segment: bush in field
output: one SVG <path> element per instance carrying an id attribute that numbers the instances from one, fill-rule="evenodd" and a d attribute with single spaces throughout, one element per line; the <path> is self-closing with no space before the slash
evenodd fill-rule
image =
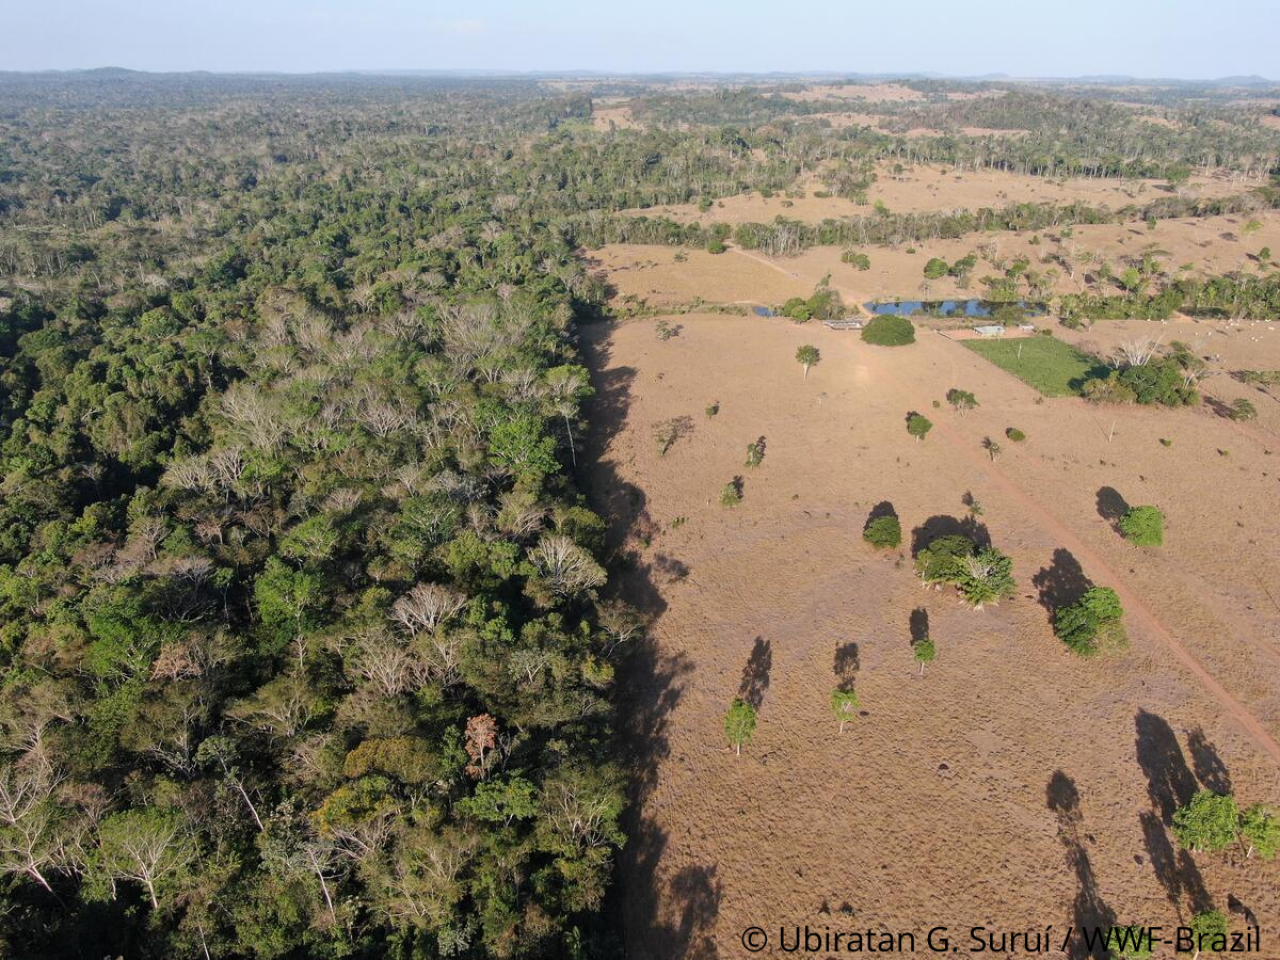
<path id="1" fill-rule="evenodd" d="M 842 262 L 850 265 L 861 271 L 868 271 L 871 266 L 870 258 L 865 254 L 847 250 L 842 255 Z"/>
<path id="2" fill-rule="evenodd" d="M 1006 436 L 1011 442 L 1020 443 L 1025 441 L 1026 437 L 1025 433 L 1021 430 L 1010 426 L 1006 431 Z"/>
<path id="3" fill-rule="evenodd" d="M 861 335 L 863 341 L 874 345 L 891 346 L 909 345 L 915 341 L 914 327 L 910 320 L 904 317 L 886 315 L 876 317 L 869 321 L 863 329 Z"/>
<path id="4" fill-rule="evenodd" d="M 755 708 L 743 698 L 735 698 L 725 716 L 724 721 L 724 727 L 726 736 L 730 745 L 734 747 L 736 754 L 740 755 L 742 747 L 751 740 L 757 721 L 757 713 Z"/>
<path id="5" fill-rule="evenodd" d="M 765 438 L 762 437 L 756 441 L 747 445 L 747 457 L 745 463 L 746 468 L 753 468 L 757 467 L 762 463 L 765 452 Z"/>
<path id="6" fill-rule="evenodd" d="M 1173 816 L 1173 832 L 1180 842 L 1194 852 L 1217 852 L 1224 849 L 1238 838 L 1240 827 L 1240 816 L 1236 802 L 1232 794 L 1219 794 L 1210 790 L 1201 790 L 1188 803 L 1176 810 Z"/>
<path id="7" fill-rule="evenodd" d="M 901 525 L 898 517 L 893 515 L 875 517 L 869 521 L 863 530 L 863 540 L 877 548 L 897 548 L 901 542 Z"/>
<path id="8" fill-rule="evenodd" d="M 933 427 L 933 423 L 923 416 L 917 413 L 913 413 L 909 415 L 907 422 L 907 432 L 922 442 L 924 438 Z"/>
<path id="9" fill-rule="evenodd" d="M 738 477 L 723 486 L 720 497 L 720 502 L 722 506 L 730 508 L 735 507 L 742 502 L 741 481 Z"/>
<path id="10" fill-rule="evenodd" d="M 1119 521 L 1119 529 L 1126 539 L 1139 546 L 1161 546 L 1163 542 L 1163 514 L 1156 506 L 1145 505 L 1130 508 Z"/>
<path id="11" fill-rule="evenodd" d="M 1056 613 L 1054 625 L 1055 633 L 1068 647 L 1081 656 L 1090 656 L 1122 648 L 1128 641 L 1122 622 L 1123 609 L 1118 596 L 1114 590 L 1104 587 L 1092 587 L 1075 603 L 1063 608 Z"/>
<path id="12" fill-rule="evenodd" d="M 936 257 L 928 260 L 923 269 L 923 274 L 927 279 L 934 280 L 939 279 L 949 274 L 950 268 L 948 264 L 945 260 Z"/>
<path id="13" fill-rule="evenodd" d="M 1231 419 L 1238 422 L 1250 421 L 1257 418 L 1257 410 L 1250 400 L 1243 398 L 1239 398 L 1232 402 L 1229 414 Z"/>
<path id="14" fill-rule="evenodd" d="M 721 239 L 717 238 L 712 238 L 707 245 L 707 252 L 714 255 L 724 254 L 728 248 Z"/>

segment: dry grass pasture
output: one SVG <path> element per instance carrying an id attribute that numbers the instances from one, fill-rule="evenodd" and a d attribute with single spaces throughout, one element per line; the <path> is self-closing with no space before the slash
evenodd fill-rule
<path id="1" fill-rule="evenodd" d="M 924 931 L 937 924 L 1022 931 L 1084 923 L 1175 923 L 1210 902 L 1273 931 L 1280 922 L 1280 863 L 1182 852 L 1167 829 L 1172 809 L 1200 787 L 1231 788 L 1244 803 L 1280 798 L 1280 514 L 1269 508 L 1280 494 L 1280 405 L 1262 395 L 1257 422 L 1236 425 L 1212 409 L 1096 408 L 1074 398 L 1047 399 L 962 346 L 924 329 L 909 348 L 871 348 L 854 334 L 774 319 L 696 314 L 668 318 L 680 333 L 661 343 L 651 319 L 585 328 L 595 387 L 592 490 L 608 518 L 623 594 L 654 616 L 652 637 L 628 667 L 623 705 L 639 787 L 618 882 L 629 957 L 740 957 L 743 928 L 803 924 L 842 930 Z M 667 248 L 606 248 L 598 257 L 619 292 L 766 303 L 809 292 L 827 263 L 815 251 L 791 261 L 694 253 L 677 263 Z M 1017 597 L 979 612 L 964 608 L 951 593 L 924 589 L 911 568 L 912 538 L 972 524 L 1014 560 Z M 1052 636 L 1048 609 L 1078 595 L 1087 580 L 1117 588 L 1127 608 L 1131 649 L 1114 657 L 1081 661 Z M 1192 323 L 1138 324 L 1136 332 L 1185 340 L 1221 357 L 1206 389 L 1225 398 L 1255 393 L 1225 375 L 1234 368 L 1280 367 L 1280 338 L 1270 326 Z M 1168 517 L 1165 547 L 1142 551 L 1120 538 L 1112 523 L 1122 504 L 1157 503 Z M 739 694 L 759 702 L 759 729 L 740 757 L 725 744 L 722 715 Z M 903 548 L 877 553 L 860 539 L 869 511 L 887 501 L 903 522 Z M 827 703 L 838 680 L 854 682 L 864 713 L 841 734 Z M 1101 324 L 1068 338 L 1103 351 L 1135 332 L 1133 324 Z M 919 677 L 909 643 L 922 628 L 937 642 L 938 659 Z M 964 416 L 934 405 L 952 385 L 975 393 L 981 406 Z M 684 434 L 660 457 L 654 424 L 688 417 Z M 936 423 L 924 443 L 907 436 L 904 419 L 914 409 Z M 800 344 L 817 345 L 822 358 L 806 379 L 794 356 Z M 719 505 L 720 488 L 740 476 L 744 500 L 734 509 Z M 764 438 L 766 454 L 759 468 L 744 467 L 747 444 Z M 998 459 L 983 451 L 985 436 L 1004 441 Z M 1024 430 L 1026 443 L 1004 442 L 1007 427 Z M 981 504 L 970 518 L 965 495 Z"/>

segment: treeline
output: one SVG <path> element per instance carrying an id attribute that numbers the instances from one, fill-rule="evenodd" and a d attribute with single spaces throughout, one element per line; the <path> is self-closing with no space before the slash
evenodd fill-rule
<path id="1" fill-rule="evenodd" d="M 1234 274 L 1204 278 L 1181 278 L 1172 280 L 1156 293 L 1128 292 L 1111 295 L 1065 294 L 1059 299 L 1059 311 L 1064 322 L 1075 323 L 1084 320 L 1121 319 L 1163 320 L 1179 313 L 1200 317 L 1226 319 L 1280 319 L 1280 272 L 1264 276 Z"/>
<path id="2" fill-rule="evenodd" d="M 1117 210 L 1088 204 L 1012 203 L 998 209 L 988 208 L 950 212 L 895 213 L 885 210 L 868 216 L 825 219 L 815 224 L 778 217 L 771 223 L 741 223 L 726 234 L 726 225 L 677 222 L 668 217 L 586 215 L 571 220 L 574 237 L 587 246 L 620 243 L 702 246 L 728 234 L 744 249 L 759 249 L 771 255 L 791 255 L 815 246 L 884 245 L 959 238 L 978 232 L 1043 230 L 1074 225 L 1145 221 L 1181 217 L 1205 217 L 1256 211 L 1280 199 L 1280 191 L 1252 191 L 1230 197 L 1201 200 L 1168 196 L 1144 205 L 1128 205 Z"/>
<path id="3" fill-rule="evenodd" d="M 64 112 L 52 93 L 4 121 L 5 237 L 84 246 L 84 258 L 53 258 L 31 284 L 21 254 L 0 264 L 0 631 L 0 954 L 41 955 L 320 957 L 598 956 L 617 951 L 598 915 L 618 845 L 625 784 L 612 733 L 614 664 L 643 624 L 629 609 L 599 601 L 604 523 L 587 508 L 571 474 L 589 383 L 575 349 L 574 324 L 596 312 L 595 291 L 564 236 L 472 174 L 517 152 L 549 102 L 534 90 L 495 119 L 488 94 L 438 91 L 406 111 L 460 128 L 477 120 L 472 162 L 453 134 L 372 128 L 364 100 L 306 101 L 257 89 L 251 103 L 166 96 L 134 117 L 106 106 Z M 120 211 L 81 231 L 76 217 L 115 197 Z"/>

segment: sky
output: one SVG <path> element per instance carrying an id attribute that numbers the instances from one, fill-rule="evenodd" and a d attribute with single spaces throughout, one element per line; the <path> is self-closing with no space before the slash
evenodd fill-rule
<path id="1" fill-rule="evenodd" d="M 435 70 L 657 72 L 764 72 L 935 73 L 961 76 L 994 73 L 1034 77 L 1112 74 L 1196 79 L 1255 74 L 1280 79 L 1280 0 L 824 0 L 355 0 L 0 0 L 0 70 L 74 69 L 110 66 L 156 71 L 238 71 Z"/>

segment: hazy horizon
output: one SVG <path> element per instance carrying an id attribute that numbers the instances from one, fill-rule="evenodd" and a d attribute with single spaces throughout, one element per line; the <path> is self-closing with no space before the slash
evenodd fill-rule
<path id="1" fill-rule="evenodd" d="M 340 0 L 228 1 L 215 7 L 187 8 L 152 0 L 123 3 L 51 0 L 39 8 L 15 5 L 6 18 L 23 43 L 0 58 L 0 71 L 82 70 L 113 67 L 152 72 L 293 73 L 458 71 L 483 73 L 724 74 L 871 74 L 970 77 L 998 74 L 1029 80 L 1107 76 L 1194 80 L 1274 74 L 1276 40 L 1280 37 L 1280 6 L 1269 0 L 1221 0 L 1208 18 L 1196 0 L 1171 0 L 1158 12 L 1145 5 L 1083 0 L 1065 10 L 1038 9 L 1012 0 L 985 0 L 961 9 L 940 0 L 922 0 L 910 6 L 857 7 L 832 0 L 813 0 L 781 10 L 758 0 L 712 0 L 696 5 L 654 0 L 637 13 L 623 6 L 554 0 L 533 6 L 513 0 L 480 0 L 472 4 L 375 0 L 357 4 Z"/>

